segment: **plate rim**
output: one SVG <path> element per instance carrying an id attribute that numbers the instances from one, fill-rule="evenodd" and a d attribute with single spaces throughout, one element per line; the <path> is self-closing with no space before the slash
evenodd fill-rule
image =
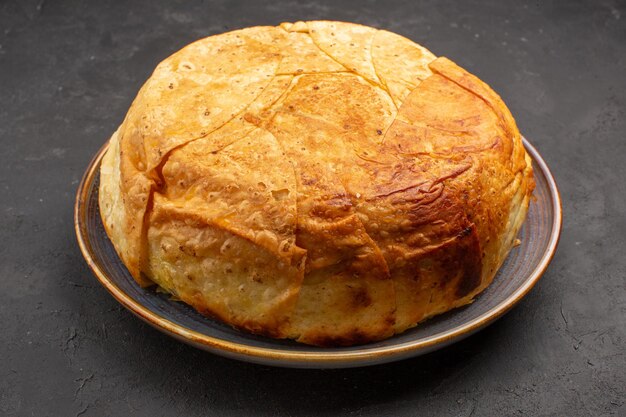
<path id="1" fill-rule="evenodd" d="M 105 142 L 90 162 L 77 188 L 74 210 L 74 223 L 77 240 L 82 254 L 92 272 L 108 292 L 122 305 L 146 323 L 172 337 L 201 349 L 224 356 L 245 361 L 275 366 L 306 368 L 340 368 L 372 365 L 399 360 L 427 353 L 468 337 L 501 317 L 517 304 L 534 286 L 544 273 L 555 254 L 561 234 L 562 224 L 562 205 L 558 186 L 549 168 L 537 150 L 522 136 L 524 146 L 547 180 L 549 193 L 554 214 L 547 250 L 523 284 L 510 295 L 488 311 L 473 319 L 433 336 L 384 347 L 358 349 L 349 352 L 327 351 L 289 351 L 278 348 L 259 347 L 225 340 L 189 329 L 155 313 L 136 301 L 108 278 L 93 255 L 87 233 L 86 220 L 88 187 L 93 181 L 99 169 L 101 160 L 108 147 L 109 141 Z"/>

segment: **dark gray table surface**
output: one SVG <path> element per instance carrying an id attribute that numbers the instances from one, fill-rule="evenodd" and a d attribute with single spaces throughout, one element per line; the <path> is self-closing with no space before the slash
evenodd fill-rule
<path id="1" fill-rule="evenodd" d="M 384 416 L 424 415 L 479 416 L 626 416 L 626 135 L 626 1 L 501 2 L 303 1 L 78 2 L 51 1 L 0 1 L 0 285 L 0 416 L 43 416 L 302 416 L 325 415 Z M 466 340 L 435 353 L 402 362 L 368 368 L 326 371 L 279 369 L 227 360 L 186 346 L 145 325 L 120 306 L 98 283 L 83 261 L 74 236 L 72 213 L 75 190 L 88 161 L 121 121 L 140 85 L 159 61 L 196 38 L 246 26 L 321 18 L 358 22 L 395 31 L 423 44 L 437 54 L 447 56 L 488 82 L 505 98 L 521 129 L 549 163 L 560 186 L 564 205 L 564 226 L 559 250 L 542 280 L 520 304 L 500 321 Z"/>

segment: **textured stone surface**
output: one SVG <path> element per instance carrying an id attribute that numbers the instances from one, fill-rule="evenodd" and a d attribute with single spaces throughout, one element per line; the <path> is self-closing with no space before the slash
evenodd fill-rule
<path id="1" fill-rule="evenodd" d="M 595 416 L 626 415 L 626 163 L 626 3 L 617 1 L 559 2 L 387 2 L 262 2 L 246 1 L 134 2 L 3 1 L 0 7 L 0 281 L 5 289 L 0 308 L 0 415 L 38 416 L 171 415 L 244 416 L 354 415 L 358 416 L 469 415 Z M 564 229 L 559 249 L 546 275 L 522 303 L 497 323 L 467 340 L 433 354 L 393 364 L 361 369 L 325 371 L 277 369 L 227 360 L 181 344 L 148 327 L 117 304 L 96 281 L 81 258 L 73 233 L 72 210 L 75 190 L 85 165 L 122 119 L 138 88 L 161 59 L 198 37 L 246 26 L 322 18 L 359 22 L 396 31 L 459 63 L 492 85 L 508 103 L 523 133 L 535 144 L 553 170 L 561 189 L 564 205 Z"/>

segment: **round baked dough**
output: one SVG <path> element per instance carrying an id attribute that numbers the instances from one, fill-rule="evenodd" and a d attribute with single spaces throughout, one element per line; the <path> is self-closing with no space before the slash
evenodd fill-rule
<path id="1" fill-rule="evenodd" d="M 314 21 L 244 29 L 198 40 L 161 62 L 138 94 L 118 131 L 113 135 L 101 166 L 100 207 L 106 231 L 132 276 L 142 285 L 156 284 L 203 313 L 250 332 L 322 346 L 352 345 L 388 338 L 428 318 L 471 302 L 491 281 L 511 248 L 524 220 L 534 185 L 531 164 L 510 111 L 492 89 L 457 65 L 394 33 L 349 23 Z"/>

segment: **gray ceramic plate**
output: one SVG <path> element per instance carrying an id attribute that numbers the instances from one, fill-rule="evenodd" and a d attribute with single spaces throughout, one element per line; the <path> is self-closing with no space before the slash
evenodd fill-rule
<path id="1" fill-rule="evenodd" d="M 556 249 L 561 229 L 561 206 L 557 187 L 547 166 L 535 149 L 524 139 L 525 146 L 533 159 L 536 183 L 535 198 L 531 203 L 527 219 L 520 234 L 521 245 L 513 249 L 491 285 L 470 305 L 434 318 L 404 333 L 383 341 L 355 347 L 335 348 L 318 348 L 287 341 L 275 340 L 245 333 L 199 314 L 185 304 L 169 300 L 168 296 L 149 289 L 143 289 L 136 284 L 118 257 L 103 228 L 98 207 L 98 186 L 100 161 L 107 145 L 101 149 L 91 162 L 78 189 L 75 210 L 75 227 L 80 248 L 91 269 L 102 284 L 120 303 L 140 318 L 161 331 L 193 346 L 231 358 L 277 366 L 325 368 L 354 367 L 389 362 L 427 353 L 467 337 L 500 317 L 520 301 L 538 280 L 548 265 Z"/>

